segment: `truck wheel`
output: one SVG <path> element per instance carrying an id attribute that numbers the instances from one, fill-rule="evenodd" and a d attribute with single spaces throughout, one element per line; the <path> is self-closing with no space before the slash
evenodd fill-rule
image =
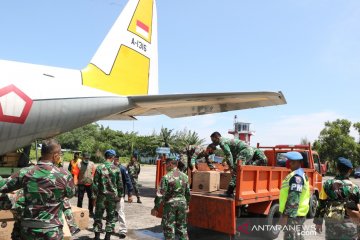
<path id="1" fill-rule="evenodd" d="M 275 227 L 278 223 L 281 215 L 279 211 L 279 204 L 276 203 L 271 206 L 269 213 L 265 218 L 264 221 L 264 225 L 275 226 L 269 231 L 263 232 L 263 238 L 268 239 L 276 239 L 280 233 L 280 228 L 277 228 Z"/>
<path id="2" fill-rule="evenodd" d="M 309 209 L 309 211 L 307 217 L 310 218 L 314 218 L 315 216 L 316 211 L 318 204 L 318 200 L 316 195 L 314 194 L 312 194 L 310 198 Z"/>

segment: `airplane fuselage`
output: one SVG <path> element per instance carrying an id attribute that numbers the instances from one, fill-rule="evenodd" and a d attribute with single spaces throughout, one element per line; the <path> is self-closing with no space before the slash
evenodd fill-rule
<path id="1" fill-rule="evenodd" d="M 43 66 L 7 61 L 0 61 L 1 70 L 0 83 L 0 101 L 1 105 L 0 116 L 0 155 L 21 147 L 31 142 L 35 139 L 42 139 L 54 136 L 98 120 L 117 113 L 131 109 L 132 105 L 127 97 L 118 96 L 107 92 L 88 87 L 82 85 L 81 71 L 75 70 Z"/>

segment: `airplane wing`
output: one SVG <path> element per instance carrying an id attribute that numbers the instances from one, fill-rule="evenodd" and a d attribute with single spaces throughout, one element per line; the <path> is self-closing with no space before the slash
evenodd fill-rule
<path id="1" fill-rule="evenodd" d="M 185 117 L 238 110 L 262 107 L 286 104 L 286 100 L 282 92 L 236 92 L 232 93 L 210 93 L 188 94 L 153 95 L 141 96 L 130 96 L 129 100 L 135 107 L 125 112 L 122 112 L 109 117 L 105 120 L 124 120 L 125 115 L 132 118 L 135 116 L 146 116 L 163 114 L 173 118 Z"/>

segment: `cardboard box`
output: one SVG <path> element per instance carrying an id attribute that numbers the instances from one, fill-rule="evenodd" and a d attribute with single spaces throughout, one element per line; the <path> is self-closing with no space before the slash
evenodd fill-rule
<path id="1" fill-rule="evenodd" d="M 6 221 L 13 220 L 13 215 L 11 211 L 9 210 L 1 210 L 0 213 L 0 221 Z"/>
<path id="2" fill-rule="evenodd" d="M 232 177 L 230 172 L 221 172 L 220 175 L 220 189 L 227 189 Z"/>
<path id="3" fill-rule="evenodd" d="M 10 153 L 6 154 L 6 155 L 2 157 L 1 162 L 1 166 L 8 167 L 16 167 L 18 164 L 19 159 L 21 155 L 22 154 L 16 153 Z"/>
<path id="4" fill-rule="evenodd" d="M 198 171 L 193 174 L 192 189 L 193 191 L 198 192 L 211 192 L 219 190 L 220 178 L 220 173 L 216 171 Z"/>
<path id="5" fill-rule="evenodd" d="M 0 213 L 0 240 L 7 240 L 11 239 L 11 234 L 13 230 L 14 222 L 13 215 L 11 211 L 9 210 L 1 210 Z"/>
<path id="6" fill-rule="evenodd" d="M 78 226 L 81 230 L 87 229 L 89 226 L 89 209 L 79 208 L 75 206 L 71 206 L 75 221 Z"/>
<path id="7" fill-rule="evenodd" d="M 9 221 L 4 220 L 0 220 L 0 240 L 7 240 L 11 239 L 11 234 L 13 230 L 14 225 L 14 221 L 13 220 Z"/>
<path id="8" fill-rule="evenodd" d="M 62 215 L 62 219 L 64 223 L 63 226 L 63 240 L 71 240 L 72 238 L 72 236 L 68 225 L 64 215 Z"/>

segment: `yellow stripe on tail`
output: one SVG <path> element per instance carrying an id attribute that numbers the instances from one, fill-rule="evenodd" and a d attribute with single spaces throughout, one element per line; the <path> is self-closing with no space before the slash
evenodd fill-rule
<path id="1" fill-rule="evenodd" d="M 103 71 L 93 64 L 89 64 L 82 72 L 83 84 L 89 86 L 110 92 L 120 95 L 148 95 L 148 84 L 150 60 L 132 49 L 123 45 L 121 47 L 112 69 L 109 75 L 104 73 Z"/>

